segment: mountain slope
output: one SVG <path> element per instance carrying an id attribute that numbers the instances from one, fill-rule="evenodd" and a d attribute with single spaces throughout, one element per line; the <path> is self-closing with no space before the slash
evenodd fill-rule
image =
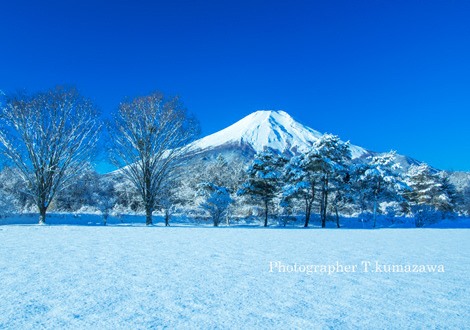
<path id="1" fill-rule="evenodd" d="M 322 135 L 321 133 L 303 125 L 296 121 L 289 115 L 283 111 L 259 110 L 247 116 L 230 126 L 220 131 L 196 141 L 191 144 L 191 150 L 198 152 L 206 151 L 223 148 L 236 147 L 250 148 L 255 152 L 261 152 L 267 148 L 275 150 L 282 153 L 295 154 L 309 150 L 312 146 Z M 360 158 L 371 153 L 360 147 L 351 145 L 351 149 L 353 158 Z"/>

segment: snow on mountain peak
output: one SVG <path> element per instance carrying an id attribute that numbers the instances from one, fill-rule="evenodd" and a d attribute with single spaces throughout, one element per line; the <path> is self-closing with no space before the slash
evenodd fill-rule
<path id="1" fill-rule="evenodd" d="M 205 137 L 192 143 L 191 149 L 195 151 L 200 150 L 213 149 L 227 145 L 233 145 L 237 146 L 247 145 L 252 148 L 255 152 L 260 152 L 268 148 L 282 152 L 287 152 L 294 153 L 307 151 L 322 135 L 321 133 L 303 125 L 293 119 L 289 114 L 284 111 L 278 110 L 260 110 L 250 114 L 232 125 L 220 131 Z M 368 152 L 360 147 L 351 146 L 353 158 L 359 157 Z"/>

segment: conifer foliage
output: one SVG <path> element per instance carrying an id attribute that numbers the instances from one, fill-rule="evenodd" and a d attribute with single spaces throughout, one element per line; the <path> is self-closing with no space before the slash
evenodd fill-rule
<path id="1" fill-rule="evenodd" d="M 264 210 L 264 227 L 268 227 L 268 222 L 269 210 L 281 189 L 282 171 L 283 167 L 287 163 L 287 159 L 281 155 L 278 155 L 270 151 L 266 151 L 256 155 L 252 163 L 248 168 L 247 173 L 248 177 L 247 179 L 238 192 L 238 195 L 243 196 L 248 196 L 253 202 L 261 204 Z"/>
<path id="2" fill-rule="evenodd" d="M 439 213 L 443 216 L 447 213 L 452 212 L 454 207 L 455 189 L 449 182 L 447 176 L 443 173 L 438 172 L 434 170 L 428 165 L 424 163 L 423 164 L 411 166 L 407 173 L 407 183 L 411 189 L 407 195 L 416 219 L 416 224 L 419 228 L 429 222 L 433 222 L 437 221 L 439 217 Z"/>

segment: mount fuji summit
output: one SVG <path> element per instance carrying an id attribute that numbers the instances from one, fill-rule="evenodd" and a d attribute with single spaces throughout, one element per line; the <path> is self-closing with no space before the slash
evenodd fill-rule
<path id="1" fill-rule="evenodd" d="M 308 151 L 313 145 L 323 134 L 304 125 L 296 121 L 287 113 L 283 111 L 265 110 L 260 110 L 250 114 L 232 125 L 222 130 L 191 143 L 190 149 L 195 153 L 220 152 L 237 149 L 249 154 L 254 154 L 262 151 L 268 149 L 281 153 L 291 155 L 297 154 Z M 371 152 L 363 148 L 351 144 L 352 159 L 362 158 L 371 154 Z"/>

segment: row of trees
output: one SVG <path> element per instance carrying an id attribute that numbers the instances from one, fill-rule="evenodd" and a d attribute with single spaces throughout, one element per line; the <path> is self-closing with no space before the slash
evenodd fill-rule
<path id="1" fill-rule="evenodd" d="M 419 216 L 425 213 L 444 216 L 453 213 L 458 203 L 458 197 L 454 188 L 445 172 L 437 172 L 425 164 L 411 166 L 407 172 L 403 172 L 395 161 L 395 151 L 371 157 L 367 162 L 352 163 L 349 143 L 342 142 L 337 136 L 325 134 L 317 141 L 309 152 L 289 159 L 276 153 L 266 152 L 258 154 L 247 170 L 247 178 L 237 195 L 246 196 L 252 203 L 260 205 L 263 209 L 264 226 L 268 225 L 270 209 L 276 210 L 288 216 L 303 210 L 304 216 L 304 228 L 309 225 L 314 206 L 318 207 L 322 227 L 326 226 L 328 212 L 334 213 L 338 229 L 340 225 L 340 214 L 350 214 L 359 209 L 360 213 L 371 212 L 374 228 L 380 204 L 389 203 L 389 212 L 398 212 L 403 215 L 414 214 L 417 218 L 416 226 L 423 226 L 428 219 Z"/>
<path id="2" fill-rule="evenodd" d="M 57 197 L 83 173 L 95 151 L 102 126 L 96 108 L 89 99 L 82 96 L 74 88 L 58 87 L 48 91 L 30 95 L 24 93 L 5 96 L 0 105 L 0 144 L 2 153 L 14 168 L 13 174 L 19 175 L 22 182 L 22 192 L 34 201 L 39 213 L 39 223 L 45 223 L 47 211 L 53 201 Z M 152 224 L 152 214 L 164 195 L 174 179 L 173 175 L 181 164 L 188 143 L 198 135 L 199 127 L 197 120 L 186 112 L 177 98 L 167 99 L 160 93 L 154 93 L 148 96 L 140 97 L 121 103 L 113 119 L 107 126 L 112 142 L 110 148 L 112 160 L 120 169 L 120 173 L 127 180 L 131 182 L 139 195 L 146 211 L 146 224 Z"/>
<path id="3" fill-rule="evenodd" d="M 200 134 L 197 120 L 186 112 L 177 98 L 166 99 L 160 92 L 122 102 L 110 122 L 103 124 L 93 104 L 72 88 L 58 87 L 46 92 L 31 95 L 19 94 L 5 97 L 0 104 L 0 146 L 8 166 L 0 174 L 0 208 L 7 211 L 19 203 L 23 208 L 31 202 L 39 212 L 39 223 L 45 223 L 47 209 L 52 205 L 59 210 L 76 210 L 85 205 L 101 210 L 105 220 L 111 209 L 142 210 L 146 213 L 146 224 L 151 225 L 154 210 L 163 210 L 167 226 L 174 206 L 179 204 L 184 210 L 194 206 L 212 219 L 215 226 L 228 219 L 229 212 L 240 214 L 245 204 L 258 205 L 262 211 L 263 226 L 268 226 L 269 218 L 274 216 L 290 219 L 303 213 L 305 227 L 309 226 L 312 214 L 318 214 L 323 228 L 332 214 L 339 228 L 340 214 L 371 213 L 375 228 L 378 213 L 388 204 L 390 213 L 414 214 L 420 227 L 435 213 L 448 214 L 456 210 L 456 205 L 469 205 L 465 192 L 459 195 L 444 172 L 437 172 L 426 165 L 412 166 L 406 173 L 396 164 L 394 152 L 374 156 L 367 161 L 352 162 L 349 143 L 342 142 L 337 136 L 326 134 L 316 142 L 310 151 L 290 158 L 268 151 L 258 154 L 248 168 L 241 162 L 229 162 L 221 156 L 210 162 L 195 163 L 188 157 L 188 144 Z M 119 170 L 108 176 L 100 176 L 90 168 L 89 161 L 95 154 L 100 132 L 105 126 L 110 137 L 110 158 Z"/>

